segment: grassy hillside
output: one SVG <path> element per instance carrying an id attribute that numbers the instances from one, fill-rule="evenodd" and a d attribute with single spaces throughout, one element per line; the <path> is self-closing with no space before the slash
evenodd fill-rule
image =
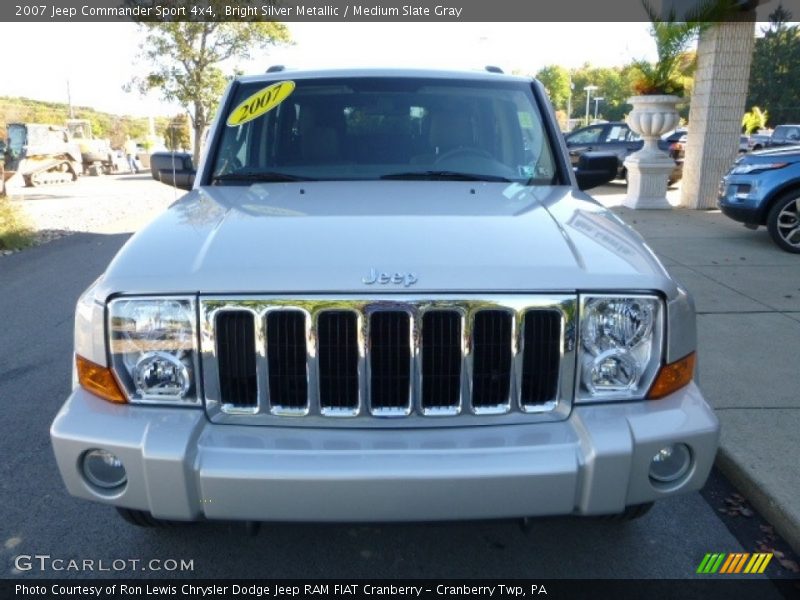
<path id="1" fill-rule="evenodd" d="M 69 107 L 66 103 L 47 102 L 18 97 L 0 96 L 0 139 L 6 139 L 5 124 L 11 122 L 24 122 L 63 125 L 69 117 Z M 92 124 L 94 136 L 110 139 L 113 147 L 121 147 L 127 135 L 134 139 L 141 139 L 148 134 L 148 120 L 144 118 L 113 114 L 99 111 L 89 107 L 73 106 L 74 118 L 88 119 Z M 156 117 L 155 122 L 156 134 L 162 135 L 170 119 L 169 117 Z"/>

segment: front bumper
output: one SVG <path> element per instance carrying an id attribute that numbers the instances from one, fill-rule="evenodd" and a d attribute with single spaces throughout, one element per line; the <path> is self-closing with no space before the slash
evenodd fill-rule
<path id="1" fill-rule="evenodd" d="M 701 488 L 713 463 L 719 436 L 719 422 L 693 384 L 658 401 L 576 406 L 566 421 L 517 425 L 415 429 L 313 429 L 298 427 L 265 427 L 211 424 L 200 410 L 110 404 L 79 388 L 74 391 L 52 424 L 51 435 L 59 470 L 71 495 L 152 513 L 157 518 L 181 520 L 232 519 L 275 521 L 410 521 L 494 518 L 563 514 L 614 514 L 626 507 Z M 127 470 L 128 481 L 120 491 L 104 492 L 85 481 L 79 464 L 84 453 L 91 448 L 104 448 L 119 456 Z M 669 488 L 652 485 L 648 476 L 650 460 L 663 446 L 680 441 L 690 446 L 694 462 L 685 477 Z"/>
<path id="2" fill-rule="evenodd" d="M 728 174 L 721 180 L 717 203 L 722 213 L 732 220 L 749 225 L 761 225 L 763 220 L 763 186 L 761 180 L 755 175 L 734 175 Z"/>

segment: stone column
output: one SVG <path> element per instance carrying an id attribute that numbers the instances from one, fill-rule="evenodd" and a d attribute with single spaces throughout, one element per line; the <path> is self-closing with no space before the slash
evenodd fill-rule
<path id="1" fill-rule="evenodd" d="M 737 155 L 741 130 L 741 120 L 744 114 L 755 35 L 755 11 L 742 12 L 735 20 L 714 25 L 701 34 L 697 50 L 697 65 L 691 102 L 681 195 L 681 206 L 698 209 L 715 208 L 719 183 L 722 176 L 730 167 Z"/>

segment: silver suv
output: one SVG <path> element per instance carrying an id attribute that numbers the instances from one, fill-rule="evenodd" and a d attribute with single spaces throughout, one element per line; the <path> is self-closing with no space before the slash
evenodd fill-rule
<path id="1" fill-rule="evenodd" d="M 383 70 L 275 71 L 234 80 L 223 98 L 198 170 L 164 170 L 160 179 L 192 190 L 130 241 L 77 303 L 74 390 L 51 426 L 52 441 L 61 475 L 71 495 L 116 506 L 127 520 L 146 526 L 170 520 L 396 521 L 515 517 L 558 514 L 639 516 L 656 499 L 700 489 L 712 465 L 718 441 L 719 423 L 693 381 L 696 342 L 693 304 L 635 232 L 581 191 L 614 178 L 617 157 L 586 153 L 574 171 L 544 91 L 538 81 L 486 71 L 473 73 Z"/>

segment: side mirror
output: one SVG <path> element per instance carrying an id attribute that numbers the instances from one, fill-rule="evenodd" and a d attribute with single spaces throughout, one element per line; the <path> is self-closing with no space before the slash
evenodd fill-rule
<path id="1" fill-rule="evenodd" d="M 580 156 L 575 172 L 576 179 L 580 190 L 587 190 L 609 182 L 616 178 L 619 166 L 619 160 L 616 154 L 611 153 L 587 152 Z"/>
<path id="2" fill-rule="evenodd" d="M 166 169 L 161 169 L 159 172 L 159 180 L 163 183 L 187 191 L 191 190 L 193 185 L 196 174 L 196 170 L 182 169 L 178 170 Z"/>

